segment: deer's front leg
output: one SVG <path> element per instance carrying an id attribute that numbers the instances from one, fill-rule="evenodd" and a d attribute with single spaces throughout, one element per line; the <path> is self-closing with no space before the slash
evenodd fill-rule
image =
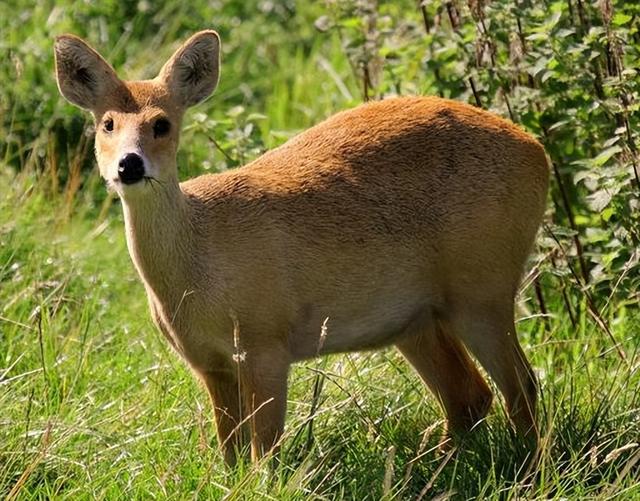
<path id="1" fill-rule="evenodd" d="M 230 371 L 212 371 L 201 374 L 210 395 L 213 404 L 218 440 L 223 452 L 226 463 L 232 467 L 236 464 L 238 454 L 248 453 L 249 447 L 249 431 L 244 408 L 240 393 L 241 388 L 238 384 L 238 378 L 236 374 Z"/>
<path id="2" fill-rule="evenodd" d="M 265 455 L 277 451 L 284 427 L 287 398 L 287 379 L 290 362 L 288 352 L 273 347 L 248 350 L 244 361 L 242 390 L 247 417 L 251 432 L 251 452 L 252 460 L 256 461 Z"/>

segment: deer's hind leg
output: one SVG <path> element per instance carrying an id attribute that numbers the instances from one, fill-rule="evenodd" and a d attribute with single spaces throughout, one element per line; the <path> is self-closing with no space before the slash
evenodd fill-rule
<path id="1" fill-rule="evenodd" d="M 514 322 L 513 301 L 508 299 L 489 301 L 477 301 L 469 300 L 453 306 L 451 317 L 447 321 L 453 334 L 465 344 L 495 382 L 505 399 L 507 410 L 516 429 L 520 434 L 534 438 L 538 435 L 535 419 L 536 411 L 537 383 L 534 373 L 525 356 L 517 339 Z"/>
<path id="2" fill-rule="evenodd" d="M 447 418 L 447 427 L 443 442 L 451 436 L 466 433 L 487 414 L 492 402 L 492 393 L 462 344 L 445 330 L 439 321 L 415 330 L 395 345 L 416 370 L 424 382 L 437 397 L 445 411 Z"/>

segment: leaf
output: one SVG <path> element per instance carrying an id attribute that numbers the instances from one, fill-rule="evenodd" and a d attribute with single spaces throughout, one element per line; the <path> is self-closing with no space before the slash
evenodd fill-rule
<path id="1" fill-rule="evenodd" d="M 625 25 L 627 23 L 633 18 L 633 17 L 634 16 L 619 12 L 614 15 L 612 22 L 614 25 L 619 26 Z"/>
<path id="2" fill-rule="evenodd" d="M 573 180 L 574 184 L 577 184 L 584 180 L 595 179 L 597 179 L 597 176 L 592 172 L 588 170 L 583 170 L 578 172 L 573 176 Z"/>
<path id="3" fill-rule="evenodd" d="M 340 23 L 341 26 L 347 29 L 351 29 L 360 28 L 362 24 L 362 22 L 360 18 L 356 17 L 351 17 L 353 18 L 349 18 L 341 20 Z"/>
<path id="4" fill-rule="evenodd" d="M 242 105 L 238 105 L 229 109 L 226 114 L 230 117 L 235 118 L 239 116 L 244 113 L 245 109 Z"/>
<path id="5" fill-rule="evenodd" d="M 250 121 L 264 120 L 268 118 L 267 116 L 261 113 L 253 112 L 247 116 L 247 120 Z"/>
<path id="6" fill-rule="evenodd" d="M 324 16 L 321 16 L 315 20 L 314 25 L 317 30 L 321 32 L 325 32 L 332 28 L 334 24 L 330 17 L 326 15 L 322 15 Z"/>
<path id="7" fill-rule="evenodd" d="M 609 205 L 610 201 L 611 203 L 612 195 L 606 190 L 601 190 L 587 197 L 587 202 L 589 207 L 592 211 L 599 212 Z"/>
<path id="8" fill-rule="evenodd" d="M 608 222 L 615 213 L 614 209 L 610 207 L 606 207 L 601 213 L 601 218 L 606 222 Z"/>
<path id="9" fill-rule="evenodd" d="M 566 125 L 570 123 L 570 120 L 564 119 L 563 120 L 559 120 L 559 121 L 553 124 L 548 128 L 548 132 L 551 132 Z"/>
<path id="10" fill-rule="evenodd" d="M 593 159 L 593 164 L 598 167 L 602 166 L 610 159 L 616 154 L 622 151 L 622 147 L 615 145 L 605 149 L 600 153 Z"/>
<path id="11" fill-rule="evenodd" d="M 587 197 L 587 203 L 590 209 L 595 212 L 602 212 L 610 203 L 613 197 L 619 192 L 619 188 L 612 188 L 610 189 L 606 188 L 598 191 Z"/>
<path id="12" fill-rule="evenodd" d="M 603 147 L 607 148 L 615 144 L 620 140 L 620 136 L 618 135 L 617 135 L 608 139 L 608 140 L 603 143 Z"/>

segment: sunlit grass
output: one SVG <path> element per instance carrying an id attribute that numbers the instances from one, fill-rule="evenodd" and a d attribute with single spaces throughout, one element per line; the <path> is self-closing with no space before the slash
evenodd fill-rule
<path id="1" fill-rule="evenodd" d="M 289 410 L 281 464 L 274 473 L 268 465 L 243 465 L 236 471 L 227 470 L 217 449 L 210 405 L 206 394 L 150 323 L 143 288 L 136 278 L 124 244 L 122 222 L 116 206 L 103 221 L 80 218 L 60 220 L 64 197 L 44 197 L 31 192 L 25 175 L 0 210 L 1 337 L 0 432 L 0 493 L 22 499 L 205 498 L 256 499 L 394 499 L 446 497 L 598 498 L 609 496 L 631 499 L 638 491 L 640 400 L 637 389 L 640 384 L 636 317 L 628 317 L 615 325 L 615 333 L 627 349 L 627 362 L 619 360 L 595 325 L 587 318 L 584 333 L 577 337 L 562 313 L 551 318 L 551 332 L 545 334 L 539 317 L 519 322 L 520 335 L 541 381 L 543 443 L 540 462 L 534 466 L 509 431 L 499 401 L 483 426 L 451 457 L 436 450 L 443 419 L 434 398 L 428 395 L 415 375 L 394 350 L 332 357 L 297 365 L 290 378 Z M 310 414 L 314 383 L 320 373 L 324 381 L 316 411 Z M 3 175 L 3 189 L 16 180 Z"/>

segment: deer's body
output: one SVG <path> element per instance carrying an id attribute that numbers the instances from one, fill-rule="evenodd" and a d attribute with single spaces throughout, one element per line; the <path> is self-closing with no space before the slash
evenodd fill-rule
<path id="1" fill-rule="evenodd" d="M 486 413 L 492 397 L 467 353 L 468 348 L 482 363 L 504 393 L 513 421 L 523 433 L 534 429 L 535 380 L 514 335 L 513 302 L 523 268 L 544 210 L 549 170 L 543 148 L 518 127 L 485 111 L 441 98 L 398 98 L 367 104 L 336 115 L 240 169 L 196 178 L 179 185 L 175 173 L 164 173 L 171 167 L 175 171 L 176 136 L 167 161 L 156 139 L 128 140 L 159 109 L 173 121 L 181 120 L 181 107 L 172 105 L 170 80 L 179 52 L 157 80 L 112 85 L 129 96 L 93 110 L 99 123 L 106 114 L 133 125 L 116 147 L 108 137 L 97 139 L 98 158 L 104 177 L 117 184 L 110 167 L 133 145 L 152 181 L 139 183 L 121 172 L 128 164 L 120 159 L 118 192 L 122 194 L 129 251 L 145 286 L 155 321 L 168 339 L 204 381 L 213 399 L 221 442 L 225 443 L 227 461 L 234 461 L 233 445 L 243 444 L 242 416 L 248 416 L 255 457 L 274 445 L 282 431 L 286 399 L 286 378 L 290 363 L 324 353 L 367 349 L 395 344 L 444 404 L 452 430 L 466 430 Z M 183 53 L 201 37 L 213 37 L 206 31 L 185 44 Z M 244 392 L 238 401 L 238 373 Z"/>

